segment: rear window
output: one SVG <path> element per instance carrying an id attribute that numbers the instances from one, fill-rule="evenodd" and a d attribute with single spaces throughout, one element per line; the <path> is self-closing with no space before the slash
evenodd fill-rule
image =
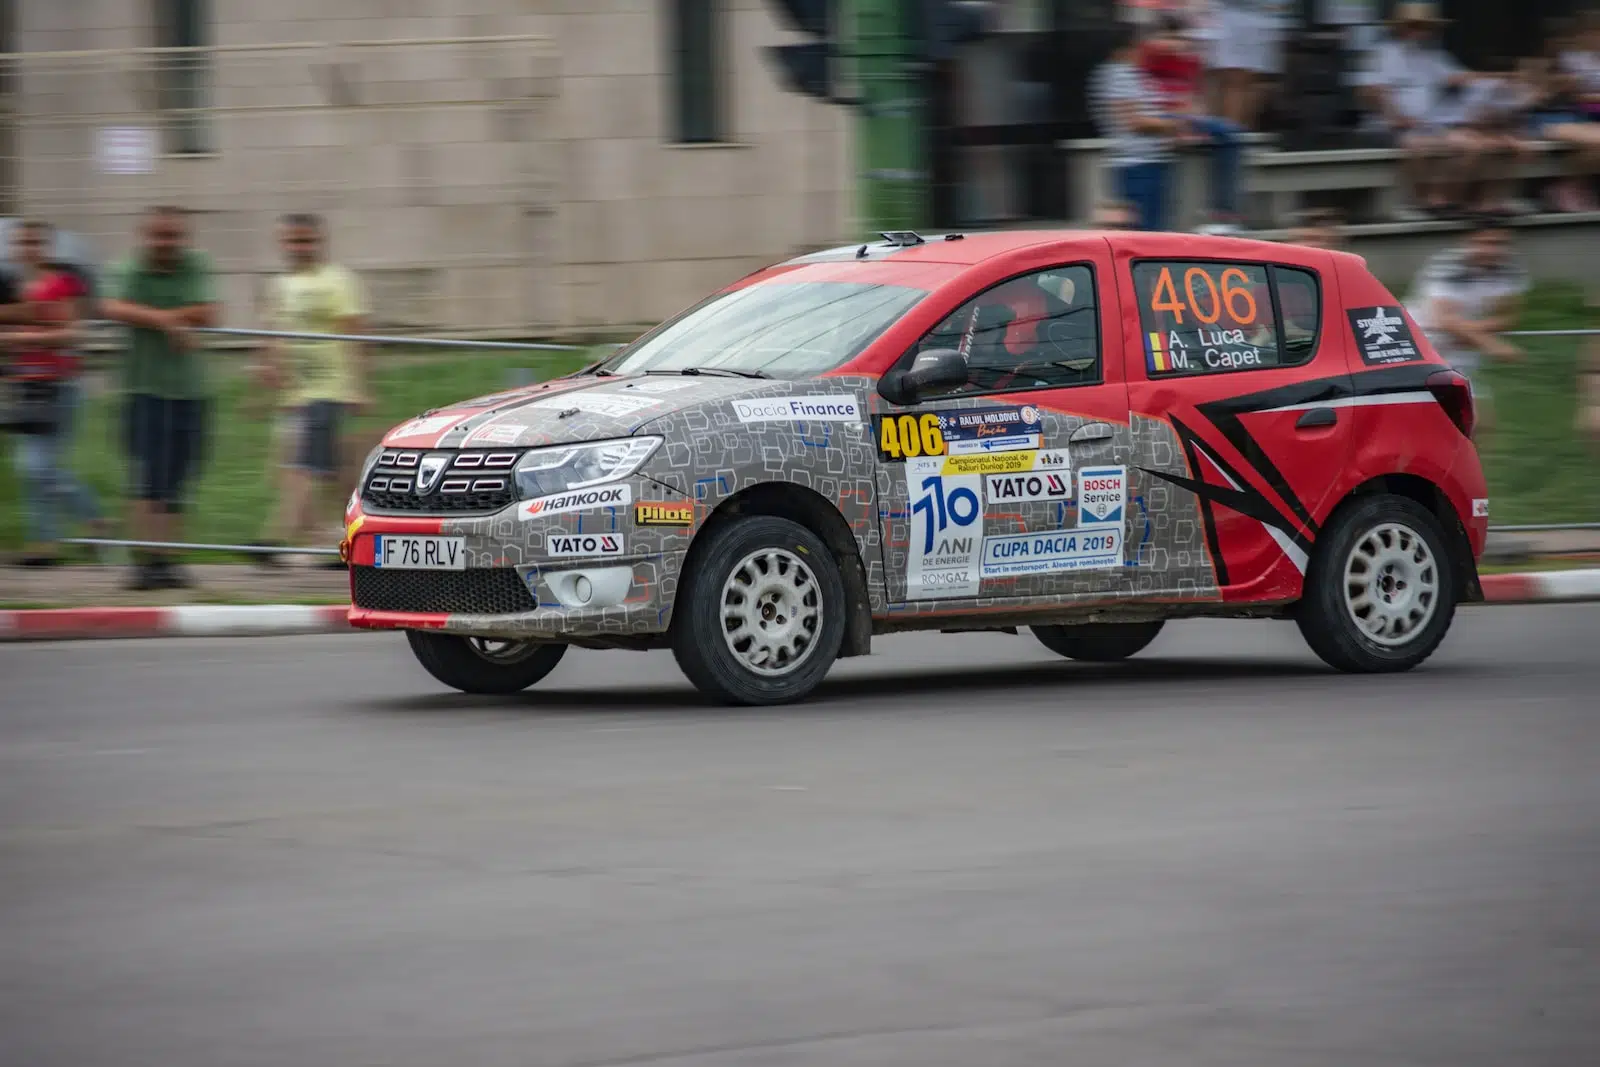
<path id="1" fill-rule="evenodd" d="M 1133 266 L 1133 278 L 1140 314 L 1147 374 L 1152 378 L 1230 373 L 1302 364 L 1313 356 L 1320 330 L 1321 296 L 1316 275 L 1306 270 L 1247 262 L 1147 261 Z"/>

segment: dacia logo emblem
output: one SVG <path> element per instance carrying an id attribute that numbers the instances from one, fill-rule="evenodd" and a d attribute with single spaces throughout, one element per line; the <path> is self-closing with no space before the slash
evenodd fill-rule
<path id="1" fill-rule="evenodd" d="M 448 464 L 449 458 L 446 454 L 429 454 L 421 459 L 416 478 L 416 494 L 420 496 L 430 493 L 438 482 L 440 476 Z"/>

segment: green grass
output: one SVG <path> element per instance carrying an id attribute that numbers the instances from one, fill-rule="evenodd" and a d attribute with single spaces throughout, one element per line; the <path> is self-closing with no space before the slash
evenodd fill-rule
<path id="1" fill-rule="evenodd" d="M 1493 391 L 1497 425 L 1481 444 L 1490 483 L 1493 522 L 1503 524 L 1600 520 L 1600 462 L 1574 434 L 1576 372 L 1584 338 L 1521 338 L 1528 359 L 1519 364 L 1488 367 L 1486 378 Z M 254 541 L 260 536 L 275 494 L 275 478 L 267 454 L 270 424 L 262 415 L 245 413 L 248 383 L 237 376 L 221 381 L 218 412 L 208 460 L 196 490 L 187 536 L 190 540 L 229 543 Z M 590 353 L 423 352 L 374 354 L 376 412 L 360 420 L 356 430 L 374 442 L 383 430 L 427 408 L 506 388 L 514 369 L 525 368 L 541 379 L 569 372 L 591 360 Z M 100 396 L 91 401 L 77 439 L 74 463 L 106 506 L 120 508 L 119 486 L 124 484 L 114 399 Z M 1600 325 L 1575 284 L 1544 284 L 1532 293 L 1520 328 L 1559 329 Z M 10 463 L 0 464 L 0 548 L 18 548 L 22 534 L 17 488 Z M 217 355 L 215 363 L 238 365 L 241 357 Z"/>
<path id="2" fill-rule="evenodd" d="M 209 543 L 250 543 L 260 539 L 276 494 L 276 477 L 268 453 L 272 424 L 267 415 L 246 405 L 253 386 L 243 375 L 226 373 L 222 367 L 242 364 L 241 356 L 216 355 L 219 380 L 208 456 L 193 495 L 185 539 Z M 518 369 L 540 380 L 571 372 L 594 360 L 589 352 L 474 352 L 465 350 L 438 356 L 429 349 L 423 353 L 374 353 L 373 412 L 356 421 L 352 431 L 375 443 L 384 430 L 428 408 L 506 389 Z M 109 513 L 121 512 L 120 486 L 125 485 L 117 399 L 110 394 L 92 397 L 83 411 L 73 457 L 75 467 Z M 0 464 L 0 548 L 19 548 L 23 535 L 18 489 L 11 463 Z M 220 561 L 216 553 L 193 556 L 197 560 Z"/>
<path id="3" fill-rule="evenodd" d="M 1485 377 L 1493 393 L 1494 427 L 1483 435 L 1480 445 L 1490 486 L 1491 521 L 1496 524 L 1528 524 L 1548 522 L 1600 521 L 1600 456 L 1575 434 L 1577 372 L 1585 344 L 1599 342 L 1597 338 L 1515 338 L 1527 357 L 1519 363 L 1488 366 Z M 1531 296 L 1519 329 L 1540 330 L 1600 327 L 1600 315 L 1584 306 L 1584 295 L 1578 286 L 1552 284 L 1539 286 Z"/>

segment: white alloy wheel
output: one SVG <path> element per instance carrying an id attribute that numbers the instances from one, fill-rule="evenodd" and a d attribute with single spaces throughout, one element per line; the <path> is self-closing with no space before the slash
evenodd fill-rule
<path id="1" fill-rule="evenodd" d="M 1440 569 L 1426 540 L 1408 525 L 1390 521 L 1373 527 L 1355 541 L 1347 556 L 1344 571 L 1344 592 L 1346 608 L 1359 631 L 1371 642 L 1389 648 L 1401 647 L 1414 639 L 1430 624 L 1440 600 Z"/>
<path id="2" fill-rule="evenodd" d="M 722 588 L 721 611 L 723 638 L 736 659 L 752 672 L 773 677 L 789 674 L 806 661 L 817 645 L 824 607 L 821 587 L 807 564 L 795 553 L 782 548 L 762 548 L 744 557 L 730 572 Z"/>

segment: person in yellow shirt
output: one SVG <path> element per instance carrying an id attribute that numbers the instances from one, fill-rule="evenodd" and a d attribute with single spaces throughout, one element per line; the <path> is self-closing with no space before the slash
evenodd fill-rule
<path id="1" fill-rule="evenodd" d="M 350 342 L 286 338 L 273 341 L 263 362 L 268 384 L 280 390 L 287 419 L 279 446 L 283 470 L 279 507 L 268 536 L 268 544 L 303 544 L 341 516 L 346 488 L 338 482 L 343 466 L 340 445 L 348 418 L 368 408 L 361 346 Z M 358 278 L 348 269 L 327 261 L 327 238 L 321 217 L 294 213 L 280 221 L 280 242 L 288 270 L 274 278 L 267 305 L 270 328 L 290 333 L 360 334 L 365 325 L 365 301 Z"/>

